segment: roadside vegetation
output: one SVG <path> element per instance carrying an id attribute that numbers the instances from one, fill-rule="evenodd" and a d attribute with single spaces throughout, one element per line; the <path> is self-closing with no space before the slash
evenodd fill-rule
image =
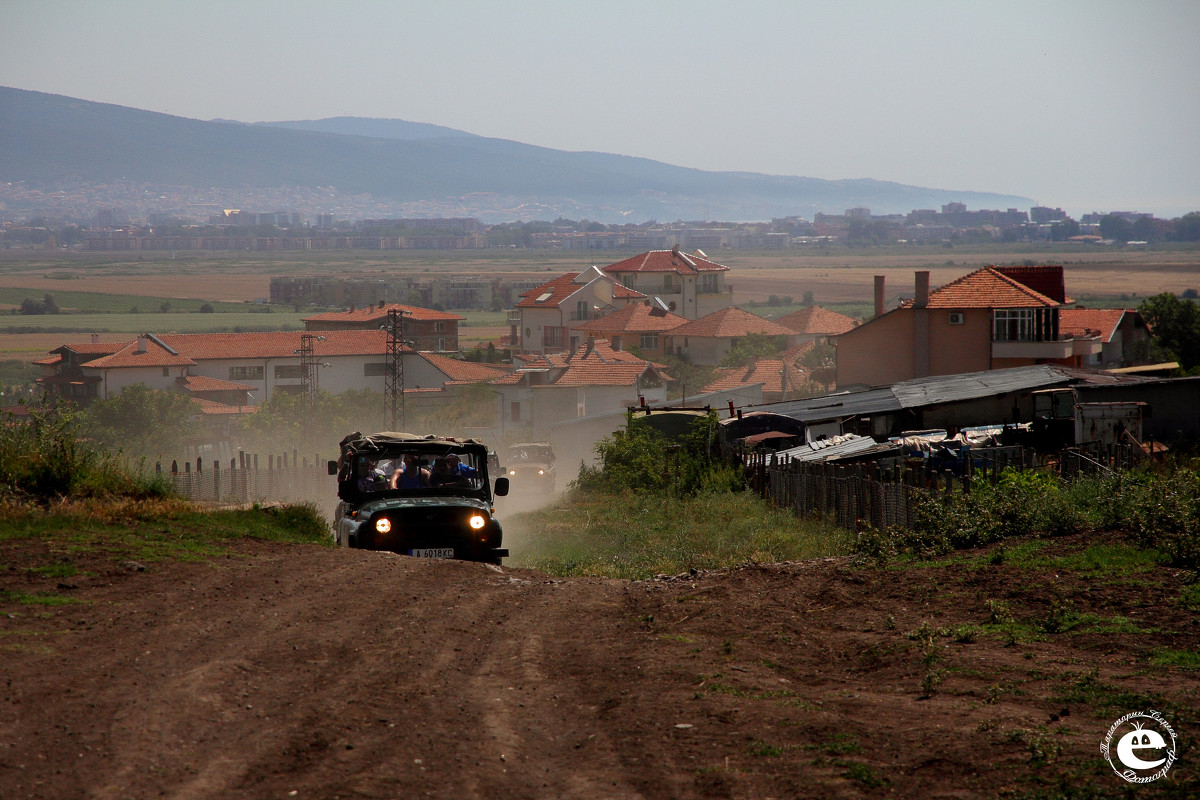
<path id="1" fill-rule="evenodd" d="M 856 537 L 855 552 L 881 561 L 897 557 L 924 559 L 939 557 L 956 550 L 974 548 L 1020 538 L 1049 538 L 1091 531 L 1103 531 L 1121 536 L 1133 546 L 1158 553 L 1166 564 L 1191 570 L 1200 569 L 1200 465 L 1193 459 L 1179 458 L 1167 464 L 1066 482 L 1047 472 L 1006 470 L 995 485 L 983 481 L 968 493 L 957 493 L 941 499 L 922 495 L 909 526 L 885 531 L 864 530 Z"/>
<path id="2" fill-rule="evenodd" d="M 684 436 L 671 440 L 639 419 L 629 418 L 625 429 L 605 438 L 595 447 L 601 463 L 596 467 L 582 466 L 579 477 L 561 502 L 549 508 L 513 517 L 509 523 L 518 556 L 513 562 L 558 575 L 585 575 L 640 579 L 656 575 L 849 554 L 853 545 L 853 535 L 834 526 L 800 520 L 787 511 L 773 508 L 746 487 L 742 470 L 717 458 L 713 447 L 715 416 L 698 419 Z"/>
<path id="3" fill-rule="evenodd" d="M 233 542 L 247 539 L 332 544 L 328 524 L 314 505 L 304 504 L 236 509 L 207 509 L 174 497 L 172 484 L 162 476 L 129 467 L 121 458 L 92 438 L 83 437 L 85 418 L 68 407 L 33 408 L 23 420 L 6 413 L 0 420 L 0 542 L 26 542 L 26 572 L 69 578 L 73 573 L 73 553 L 101 553 L 113 563 L 154 561 L 166 558 L 185 560 L 224 554 Z M 0 589 L 0 598 L 30 604 L 53 605 L 71 600 L 54 592 L 15 597 L 11 590 Z"/>

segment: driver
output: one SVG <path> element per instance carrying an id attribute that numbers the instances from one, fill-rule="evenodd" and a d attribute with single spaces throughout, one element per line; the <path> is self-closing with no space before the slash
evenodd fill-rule
<path id="1" fill-rule="evenodd" d="M 427 487 L 430 483 L 430 473 L 428 469 L 421 467 L 415 454 L 407 453 L 403 456 L 402 467 L 393 473 L 391 484 L 393 488 L 407 489 Z"/>

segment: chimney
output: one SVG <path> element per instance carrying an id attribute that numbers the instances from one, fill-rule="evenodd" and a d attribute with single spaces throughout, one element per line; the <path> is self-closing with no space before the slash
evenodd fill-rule
<path id="1" fill-rule="evenodd" d="M 885 313 L 885 276 L 877 274 L 874 278 L 874 303 L 875 307 L 874 316 L 879 317 Z"/>
<path id="2" fill-rule="evenodd" d="M 141 354 L 145 354 L 147 350 L 146 349 L 146 337 L 143 335 L 138 335 L 137 340 L 136 353 Z"/>
<path id="3" fill-rule="evenodd" d="M 91 339 L 90 339 L 92 344 L 98 344 L 99 342 L 99 335 L 95 333 L 94 333 L 92 334 L 91 335 Z"/>
<path id="4" fill-rule="evenodd" d="M 353 313 L 355 311 L 356 307 L 354 303 L 351 303 L 349 309 L 349 313 Z"/>
<path id="5" fill-rule="evenodd" d="M 915 274 L 916 283 L 915 288 L 915 293 L 914 308 L 924 308 L 928 306 L 930 271 L 917 271 Z"/>
<path id="6" fill-rule="evenodd" d="M 378 308 L 381 309 L 381 310 L 385 308 L 385 300 L 381 298 L 378 302 Z"/>

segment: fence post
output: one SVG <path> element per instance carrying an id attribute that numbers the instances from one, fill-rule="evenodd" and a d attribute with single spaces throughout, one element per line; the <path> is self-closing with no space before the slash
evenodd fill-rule
<path id="1" fill-rule="evenodd" d="M 213 475 L 214 501 L 219 502 L 221 498 L 220 485 L 220 462 L 214 459 L 213 466 Z"/>

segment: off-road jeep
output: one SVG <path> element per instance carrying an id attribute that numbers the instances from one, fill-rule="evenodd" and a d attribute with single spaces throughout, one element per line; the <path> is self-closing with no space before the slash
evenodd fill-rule
<path id="1" fill-rule="evenodd" d="M 555 454 L 550 442 L 520 442 L 509 446 L 506 451 L 503 465 L 515 491 L 554 492 L 556 481 Z"/>
<path id="2" fill-rule="evenodd" d="M 502 547 L 502 526 L 494 516 L 493 495 L 502 496 L 508 493 L 508 477 L 497 478 L 493 489 L 488 476 L 487 447 L 475 440 L 386 432 L 367 435 L 355 433 L 342 440 L 339 460 L 328 462 L 329 474 L 338 476 L 338 504 L 333 525 L 340 544 L 347 547 L 390 551 L 418 557 L 465 559 L 499 564 L 509 551 Z"/>

